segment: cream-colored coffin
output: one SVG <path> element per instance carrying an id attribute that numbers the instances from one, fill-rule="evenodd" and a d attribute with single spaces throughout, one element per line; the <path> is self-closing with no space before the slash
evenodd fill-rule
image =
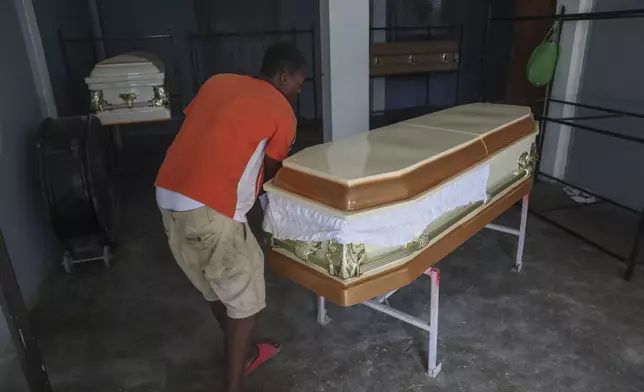
<path id="1" fill-rule="evenodd" d="M 360 302 L 411 282 L 432 265 L 518 200 L 529 191 L 535 156 L 536 125 L 528 107 L 477 103 L 453 108 L 304 150 L 285 160 L 283 169 L 273 182 L 264 186 L 270 198 L 264 229 L 273 234 L 269 262 L 281 274 L 341 305 L 349 305 Z"/>
<path id="2" fill-rule="evenodd" d="M 133 52 L 116 56 L 99 62 L 85 80 L 90 91 L 91 103 L 91 109 L 98 117 L 103 125 L 110 125 L 167 120 L 171 117 L 167 92 L 165 86 L 165 75 L 164 66 L 160 60 L 150 53 L 140 52 Z"/>

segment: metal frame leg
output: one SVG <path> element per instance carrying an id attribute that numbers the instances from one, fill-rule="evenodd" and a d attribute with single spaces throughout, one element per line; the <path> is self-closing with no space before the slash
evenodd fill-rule
<path id="1" fill-rule="evenodd" d="M 520 226 L 518 230 L 511 227 L 508 227 L 492 223 L 486 225 L 485 227 L 489 229 L 513 235 L 518 236 L 518 240 L 517 251 L 515 260 L 515 264 L 512 268 L 512 271 L 519 272 L 523 269 L 523 257 L 528 213 L 529 201 L 529 194 L 526 194 L 522 199 L 522 206 Z"/>
<path id="2" fill-rule="evenodd" d="M 396 309 L 384 304 L 387 298 L 398 290 L 394 290 L 380 297 L 361 303 L 364 305 L 377 311 L 395 318 L 406 323 L 422 329 L 428 332 L 428 352 L 427 373 L 430 377 L 434 378 L 441 372 L 442 364 L 437 364 L 437 343 L 438 327 L 439 291 L 440 273 L 439 269 L 432 267 L 424 273 L 429 276 L 431 281 L 430 296 L 430 318 L 429 323 L 416 317 Z"/>
<path id="3" fill-rule="evenodd" d="M 624 277 L 625 281 L 630 281 L 634 274 L 635 267 L 637 263 L 639 255 L 640 249 L 640 243 L 642 234 L 644 231 L 644 210 L 640 216 L 640 220 L 638 224 L 638 228 L 636 233 L 630 255 L 628 261 L 628 267 Z"/>
<path id="4" fill-rule="evenodd" d="M 429 341 L 428 346 L 428 375 L 434 379 L 440 372 L 442 367 L 441 363 L 437 364 L 437 350 L 438 322 L 439 300 L 440 270 L 437 268 L 432 267 L 425 273 L 429 275 L 431 280 L 430 301 Z"/>
<path id="5" fill-rule="evenodd" d="M 325 325 L 329 324 L 332 320 L 328 316 L 326 311 L 325 298 L 321 296 L 318 296 L 317 301 L 317 322 L 321 325 Z"/>
<path id="6" fill-rule="evenodd" d="M 386 304 L 387 299 L 397 291 L 397 289 L 389 292 L 384 295 L 362 303 L 362 304 L 375 310 L 422 329 L 428 332 L 428 348 L 427 375 L 435 379 L 442 369 L 442 364 L 437 362 L 438 330 L 439 297 L 440 275 L 440 269 L 433 267 L 424 272 L 430 277 L 431 284 L 430 291 L 430 314 L 429 323 L 413 316 L 393 308 Z M 519 230 L 495 224 L 488 224 L 486 227 L 490 229 L 518 236 L 519 237 L 515 263 L 513 270 L 519 273 L 522 269 L 523 263 L 522 261 L 524 249 L 529 200 L 529 194 L 526 194 L 522 200 L 521 222 Z M 317 322 L 322 325 L 328 324 L 331 320 L 327 315 L 324 297 L 318 296 Z M 642 231 L 644 231 L 644 216 L 643 214 L 642 227 Z"/>
<path id="7" fill-rule="evenodd" d="M 529 194 L 526 194 L 522 200 L 522 205 L 521 218 L 519 232 L 519 237 L 516 256 L 515 265 L 512 270 L 515 272 L 521 272 L 523 265 L 523 256 L 524 250 L 526 229 L 527 223 L 529 200 Z"/>

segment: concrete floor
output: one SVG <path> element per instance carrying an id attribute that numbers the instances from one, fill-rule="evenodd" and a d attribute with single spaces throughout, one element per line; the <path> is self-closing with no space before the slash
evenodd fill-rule
<path id="1" fill-rule="evenodd" d="M 314 295 L 270 272 L 267 277 L 268 306 L 259 319 L 258 338 L 274 339 L 284 346 L 282 353 L 246 380 L 246 391 L 618 391 L 644 391 L 644 274 L 638 273 L 632 283 L 622 281 L 623 265 L 532 217 L 528 224 L 524 271 L 520 274 L 510 273 L 516 241 L 512 236 L 490 231 L 481 232 L 437 265 L 442 270 L 439 324 L 439 356 L 444 369 L 437 379 L 428 379 L 424 373 L 427 337 L 417 329 L 362 306 L 343 308 L 330 306 L 331 325 L 321 326 L 315 323 Z M 60 268 L 44 286 L 41 299 L 34 312 L 34 322 L 54 390 L 70 392 L 162 391 L 175 392 L 216 391 L 222 374 L 221 360 L 222 334 L 206 305 L 175 264 L 168 249 L 155 205 L 152 184 L 156 161 L 147 166 L 135 159 L 128 163 L 132 169 L 123 182 L 123 240 L 112 268 L 106 269 L 99 263 L 80 266 L 74 275 L 67 276 Z M 392 297 L 390 304 L 424 319 L 428 319 L 429 279 L 421 278 Z M 499 219 L 506 224 L 518 224 L 518 210 L 511 210 Z"/>

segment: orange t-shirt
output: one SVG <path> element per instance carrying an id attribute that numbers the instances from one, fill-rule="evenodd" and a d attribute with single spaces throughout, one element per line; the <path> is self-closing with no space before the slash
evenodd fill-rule
<path id="1" fill-rule="evenodd" d="M 285 160 L 295 136 L 296 121 L 293 109 L 284 95 L 268 82 L 247 76 L 228 74 L 212 76 L 202 87 L 185 111 L 186 117 L 160 168 L 155 186 L 177 193 L 204 204 L 229 217 L 241 221 L 245 221 L 245 215 L 254 203 L 263 181 L 263 162 L 264 154 L 277 161 Z"/>

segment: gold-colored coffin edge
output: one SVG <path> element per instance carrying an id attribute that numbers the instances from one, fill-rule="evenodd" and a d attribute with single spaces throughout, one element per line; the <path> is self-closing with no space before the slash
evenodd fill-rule
<path id="1" fill-rule="evenodd" d="M 497 152 L 535 131 L 535 125 L 531 116 L 523 120 L 494 132 L 485 135 L 473 142 L 462 146 L 459 150 L 436 159 L 400 176 L 386 179 L 363 183 L 350 187 L 340 183 L 317 177 L 286 167 L 282 168 L 273 180 L 273 185 L 287 191 L 343 211 L 354 211 L 370 208 L 408 199 L 431 189 L 486 160 Z"/>
<path id="2" fill-rule="evenodd" d="M 521 179 L 507 189 L 501 191 L 502 195 L 496 200 L 485 206 L 475 215 L 454 227 L 434 243 L 426 247 L 405 264 L 377 274 L 345 283 L 338 279 L 318 271 L 302 262 L 298 261 L 275 249 L 268 250 L 268 265 L 276 272 L 297 284 L 323 297 L 340 306 L 350 306 L 360 303 L 411 283 L 430 267 L 438 262 L 518 201 L 525 195 L 529 193 L 532 186 L 532 175 Z"/>

